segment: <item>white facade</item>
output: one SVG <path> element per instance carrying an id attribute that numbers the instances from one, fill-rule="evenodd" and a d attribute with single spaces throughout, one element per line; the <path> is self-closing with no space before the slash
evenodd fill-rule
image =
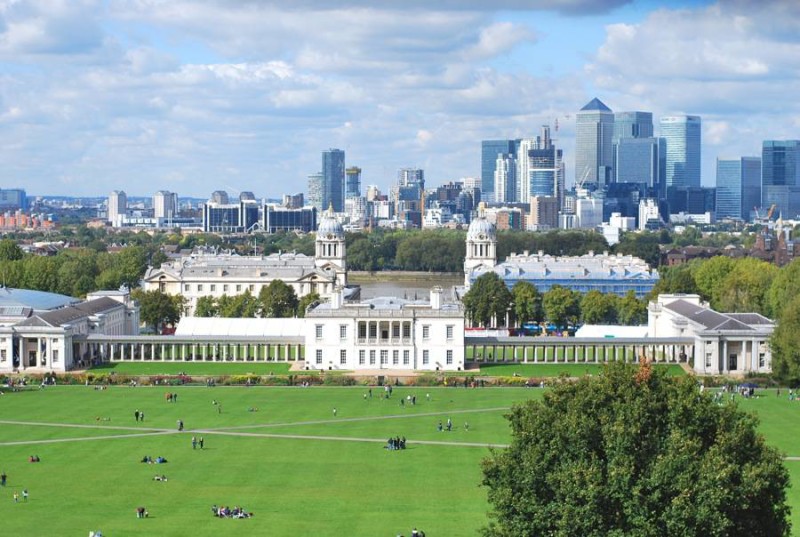
<path id="1" fill-rule="evenodd" d="M 603 203 L 602 200 L 594 198 L 578 198 L 576 201 L 575 226 L 579 228 L 588 229 L 593 229 L 602 224 Z"/>
<path id="2" fill-rule="evenodd" d="M 125 191 L 114 191 L 109 195 L 108 202 L 107 218 L 111 225 L 115 227 L 119 226 L 121 219 L 127 214 L 127 197 Z"/>
<path id="3" fill-rule="evenodd" d="M 640 201 L 639 208 L 639 230 L 645 230 L 647 222 L 651 220 L 660 221 L 660 215 L 657 200 L 653 199 L 645 199 Z"/>
<path id="4" fill-rule="evenodd" d="M 485 217 L 481 208 L 480 215 L 472 221 L 469 227 L 466 240 L 466 252 L 464 265 L 465 279 L 465 286 L 468 290 L 471 285 L 471 276 L 473 272 L 480 271 L 492 270 L 497 263 L 496 254 L 496 244 L 497 242 L 495 228 Z"/>
<path id="5" fill-rule="evenodd" d="M 694 337 L 694 371 L 701 375 L 723 375 L 743 376 L 749 373 L 771 373 L 771 354 L 769 339 L 775 327 L 774 321 L 755 313 L 731 313 L 725 314 L 714 311 L 701 301 L 699 295 L 659 295 L 657 299 L 648 305 L 648 337 L 653 338 L 676 337 Z"/>
<path id="6" fill-rule="evenodd" d="M 412 301 L 396 298 L 378 298 L 359 303 L 343 303 L 341 297 L 334 296 L 330 303 L 322 304 L 307 312 L 305 330 L 305 361 L 307 369 L 342 370 L 402 370 L 455 371 L 464 369 L 464 314 L 462 306 L 456 303 L 443 303 L 440 287 L 431 291 L 431 302 Z"/>
<path id="7" fill-rule="evenodd" d="M 517 164 L 514 155 L 510 154 L 499 154 L 496 162 L 496 166 L 494 174 L 494 202 L 512 202 L 516 199 L 517 185 Z"/>
<path id="8" fill-rule="evenodd" d="M 163 190 L 155 193 L 153 197 L 153 201 L 154 219 L 163 218 L 168 219 L 178 217 L 178 194 Z"/>

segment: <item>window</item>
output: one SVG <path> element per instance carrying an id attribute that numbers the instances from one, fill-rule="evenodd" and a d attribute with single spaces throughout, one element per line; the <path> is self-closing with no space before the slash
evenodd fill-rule
<path id="1" fill-rule="evenodd" d="M 370 353 L 369 358 L 369 364 L 371 365 L 375 365 L 376 361 L 376 351 L 374 350 L 370 350 L 369 353 Z"/>
<path id="2" fill-rule="evenodd" d="M 766 363 L 765 357 L 765 353 L 759 353 L 759 368 L 761 368 L 765 367 Z"/>
<path id="3" fill-rule="evenodd" d="M 404 350 L 403 353 L 403 365 L 409 365 L 410 363 L 410 351 L 408 350 Z"/>
<path id="4" fill-rule="evenodd" d="M 316 364 L 322 364 L 323 356 L 322 357 L 323 352 L 321 349 L 317 349 L 316 352 Z"/>
<path id="5" fill-rule="evenodd" d="M 423 350 L 423 356 L 422 361 L 423 365 L 428 365 L 429 363 L 429 350 Z"/>
<path id="6" fill-rule="evenodd" d="M 7 351 L 6 349 L 2 349 L 1 351 L 0 349 L 0 362 L 6 362 L 7 358 Z"/>
<path id="7" fill-rule="evenodd" d="M 361 321 L 358 325 L 358 338 L 361 339 L 365 339 L 367 336 L 367 328 L 366 323 L 362 322 Z"/>
<path id="8" fill-rule="evenodd" d="M 710 353 L 706 353 L 706 357 L 705 366 L 706 368 L 710 368 L 711 367 L 712 359 L 712 353 L 708 352 Z"/>
<path id="9" fill-rule="evenodd" d="M 52 351 L 52 362 L 54 363 L 58 363 L 59 359 L 59 352 L 57 349 Z"/>
<path id="10" fill-rule="evenodd" d="M 446 328 L 446 337 L 449 341 L 453 339 L 454 325 L 447 325 Z"/>
<path id="11" fill-rule="evenodd" d="M 399 365 L 399 350 L 393 350 L 392 357 L 392 364 L 395 365 Z"/>
<path id="12" fill-rule="evenodd" d="M 388 363 L 388 350 L 381 350 L 380 353 L 380 361 L 381 365 L 387 365 Z"/>
<path id="13" fill-rule="evenodd" d="M 427 341 L 430 337 L 430 325 L 423 325 L 422 329 L 423 331 L 422 339 Z"/>
<path id="14" fill-rule="evenodd" d="M 323 331 L 323 325 L 319 324 L 315 325 L 315 333 L 316 339 L 322 339 Z"/>
<path id="15" fill-rule="evenodd" d="M 340 325 L 340 339 L 344 340 L 345 339 L 347 338 L 347 325 Z"/>
<path id="16" fill-rule="evenodd" d="M 372 321 L 369 325 L 369 337 L 372 338 L 376 338 L 377 336 L 377 324 L 373 322 Z"/>
<path id="17" fill-rule="evenodd" d="M 237 284 L 235 288 L 237 293 L 241 293 L 242 287 L 242 285 L 241 284 Z"/>
<path id="18" fill-rule="evenodd" d="M 216 285 L 214 284 L 210 284 L 210 292 L 212 292 L 212 293 L 216 291 Z"/>
<path id="19" fill-rule="evenodd" d="M 198 284 L 197 286 L 197 290 L 198 292 L 202 292 L 203 290 L 203 286 L 202 284 Z"/>
<path id="20" fill-rule="evenodd" d="M 341 350 L 340 351 L 340 365 L 346 365 L 347 361 L 347 351 L 343 349 Z"/>
<path id="21" fill-rule="evenodd" d="M 365 365 L 366 361 L 366 351 L 364 350 L 359 350 L 359 365 Z"/>
<path id="22" fill-rule="evenodd" d="M 250 284 L 249 283 L 248 288 L 251 292 L 254 291 L 254 284 Z"/>
<path id="23" fill-rule="evenodd" d="M 189 292 L 190 290 L 190 285 L 188 284 L 184 284 L 184 292 Z"/>
<path id="24" fill-rule="evenodd" d="M 399 338 L 400 336 L 400 325 L 398 324 L 393 324 L 392 329 L 392 338 Z"/>
<path id="25" fill-rule="evenodd" d="M 229 291 L 229 285 L 227 284 L 223 284 L 223 292 L 226 293 Z"/>
<path id="26" fill-rule="evenodd" d="M 449 348 L 446 352 L 446 364 L 448 365 L 452 365 L 453 363 L 453 350 Z"/>
<path id="27" fill-rule="evenodd" d="M 411 336 L 411 324 L 407 322 L 403 324 L 403 333 L 402 337 L 405 338 L 410 338 Z"/>

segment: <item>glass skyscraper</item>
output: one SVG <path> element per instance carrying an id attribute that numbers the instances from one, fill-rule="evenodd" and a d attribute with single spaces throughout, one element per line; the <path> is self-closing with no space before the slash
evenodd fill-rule
<path id="1" fill-rule="evenodd" d="M 774 204 L 781 215 L 785 218 L 795 218 L 800 212 L 800 140 L 765 140 L 762 145 L 762 207 L 766 210 Z"/>
<path id="2" fill-rule="evenodd" d="M 361 168 L 354 166 L 345 169 L 346 179 L 345 197 L 357 197 L 361 196 Z"/>
<path id="3" fill-rule="evenodd" d="M 517 163 L 514 154 L 499 154 L 496 160 L 493 191 L 495 202 L 512 202 L 516 199 L 517 183 Z"/>
<path id="4" fill-rule="evenodd" d="M 332 206 L 335 212 L 344 212 L 344 206 L 345 166 L 345 151 L 338 149 L 330 149 L 322 152 L 323 197 L 323 210 L 327 210 L 328 206 Z"/>
<path id="5" fill-rule="evenodd" d="M 518 147 L 520 140 L 482 140 L 481 165 L 481 190 L 483 194 L 490 194 L 494 193 L 494 176 L 497 159 L 499 154 L 511 154 L 516 157 Z"/>
<path id="6" fill-rule="evenodd" d="M 576 120 L 575 155 L 575 181 L 576 185 L 582 184 L 587 187 L 592 185 L 602 187 L 613 180 L 613 152 L 612 141 L 614 130 L 614 114 L 600 99 L 594 98 L 577 113 Z"/>
<path id="7" fill-rule="evenodd" d="M 631 112 L 618 112 L 614 114 L 614 119 L 613 142 L 616 143 L 621 139 L 626 138 L 653 138 L 653 122 L 652 113 L 648 112 L 633 111 Z"/>
<path id="8" fill-rule="evenodd" d="M 622 138 L 615 143 L 615 161 L 616 183 L 639 183 L 656 192 L 659 181 L 659 142 L 657 138 L 650 137 L 648 138 Z"/>
<path id="9" fill-rule="evenodd" d="M 665 175 L 663 179 L 666 189 L 685 187 L 700 187 L 701 183 L 701 117 L 692 115 L 684 115 L 680 116 L 665 116 L 660 119 L 660 136 L 664 139 L 666 152 L 665 157 Z"/>
<path id="10" fill-rule="evenodd" d="M 716 218 L 739 218 L 746 221 L 750 219 L 750 212 L 756 207 L 760 206 L 761 164 L 761 157 L 744 157 L 737 159 L 717 159 L 716 178 Z"/>

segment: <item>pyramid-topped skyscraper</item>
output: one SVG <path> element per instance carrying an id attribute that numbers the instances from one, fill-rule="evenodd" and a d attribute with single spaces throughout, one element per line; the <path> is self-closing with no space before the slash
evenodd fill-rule
<path id="1" fill-rule="evenodd" d="M 575 180 L 576 186 L 583 186 L 588 188 L 604 186 L 612 180 L 613 174 L 613 149 L 612 142 L 614 126 L 614 115 L 611 109 L 596 97 L 581 109 L 576 115 L 575 168 Z"/>

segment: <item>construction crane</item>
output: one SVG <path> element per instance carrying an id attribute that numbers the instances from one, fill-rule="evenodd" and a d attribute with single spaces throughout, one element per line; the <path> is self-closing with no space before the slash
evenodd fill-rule
<path id="1" fill-rule="evenodd" d="M 771 221 L 777 206 L 776 204 L 772 204 L 769 209 L 766 218 L 767 221 Z"/>

